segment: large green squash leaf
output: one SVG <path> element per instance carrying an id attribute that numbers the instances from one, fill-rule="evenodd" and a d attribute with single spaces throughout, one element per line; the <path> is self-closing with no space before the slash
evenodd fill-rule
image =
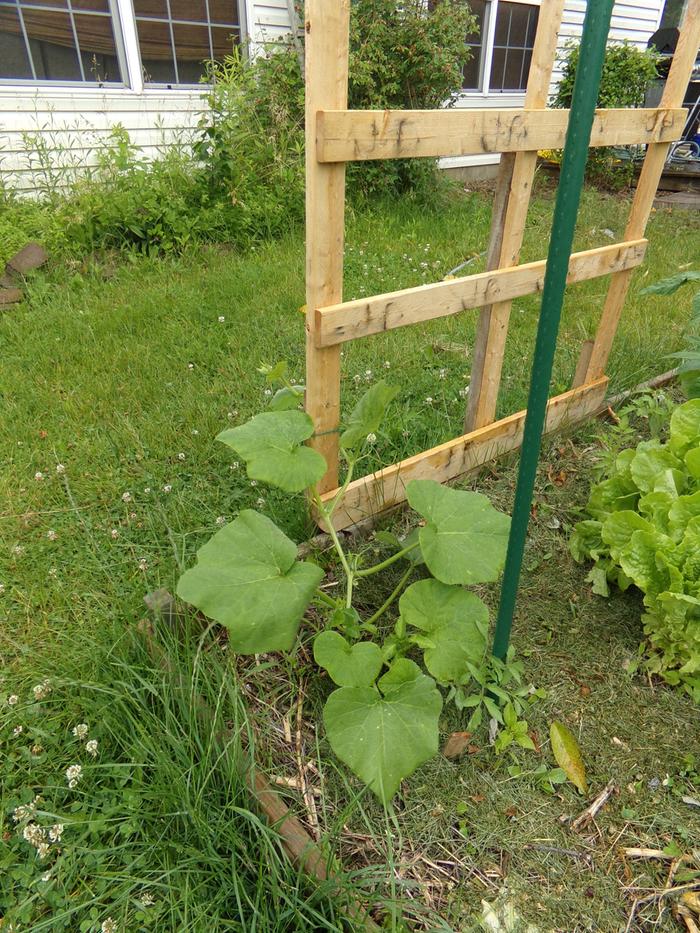
<path id="1" fill-rule="evenodd" d="M 435 580 L 422 580 L 411 585 L 400 598 L 400 613 L 406 624 L 420 630 L 424 634 L 419 643 L 424 650 L 425 663 L 428 670 L 440 683 L 445 684 L 456 681 L 467 672 L 467 662 L 477 666 L 482 660 L 485 652 L 489 616 L 487 607 L 476 595 L 458 586 L 450 586 Z"/>
<path id="2" fill-rule="evenodd" d="M 289 492 L 298 492 L 319 481 L 327 470 L 324 456 L 302 443 L 313 435 L 313 423 L 310 417 L 302 411 L 289 410 L 263 412 L 241 426 L 225 430 L 216 439 L 231 447 L 245 460 L 249 477 L 275 486 Z"/>
<path id="3" fill-rule="evenodd" d="M 379 381 L 372 386 L 361 398 L 353 410 L 346 423 L 346 428 L 340 436 L 340 446 L 346 450 L 350 450 L 361 444 L 366 440 L 368 435 L 377 431 L 383 419 L 387 406 L 398 393 L 399 389 L 389 385 L 383 381 Z"/>
<path id="4" fill-rule="evenodd" d="M 251 510 L 244 510 L 235 520 L 215 534 L 198 552 L 197 563 L 180 578 L 177 589 L 178 596 L 201 611 L 207 616 L 227 627 L 231 646 L 237 652 L 250 654 L 276 650 L 291 650 L 302 617 L 324 575 L 322 569 L 310 562 L 296 562 L 297 547 L 270 519 Z"/>
<path id="5" fill-rule="evenodd" d="M 342 687 L 331 694 L 324 708 L 324 722 L 329 741 L 334 752 L 387 805 L 403 779 L 438 752 L 438 721 L 442 706 L 442 698 L 432 678 L 422 674 L 416 663 L 404 658 L 395 662 L 390 670 L 378 682 L 378 687 Z"/>
<path id="6" fill-rule="evenodd" d="M 550 735 L 552 751 L 557 763 L 565 773 L 567 777 L 577 788 L 582 795 L 587 793 L 587 784 L 585 768 L 579 746 L 575 738 L 566 726 L 556 721 L 551 724 Z"/>
<path id="7" fill-rule="evenodd" d="M 365 687 L 373 683 L 383 667 L 383 657 L 381 648 L 373 642 L 367 641 L 350 645 L 339 632 L 327 630 L 318 634 L 314 641 L 313 651 L 316 663 L 327 671 L 334 683 L 344 687 Z"/>
<path id="8" fill-rule="evenodd" d="M 511 518 L 496 510 L 487 497 L 478 493 L 445 487 L 431 480 L 414 480 L 408 483 L 406 490 L 409 503 L 427 522 L 419 531 L 420 547 L 428 569 L 439 580 L 448 584 L 472 584 L 496 580 L 504 564 Z"/>
<path id="9" fill-rule="evenodd" d="M 671 417 L 669 446 L 677 456 L 683 457 L 688 450 L 700 445 L 700 398 L 694 398 L 676 408 Z"/>

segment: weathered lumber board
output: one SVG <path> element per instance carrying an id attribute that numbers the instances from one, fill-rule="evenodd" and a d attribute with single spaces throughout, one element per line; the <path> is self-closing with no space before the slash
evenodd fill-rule
<path id="1" fill-rule="evenodd" d="M 509 451 L 517 449 L 521 445 L 526 411 L 517 413 L 404 460 L 385 469 L 352 482 L 348 487 L 344 502 L 334 513 L 333 524 L 339 530 L 406 501 L 405 485 L 412 479 L 433 479 L 441 483 L 456 478 Z M 604 377 L 592 383 L 551 398 L 548 404 L 545 428 L 547 432 L 584 420 L 597 411 L 604 398 L 608 382 Z M 323 497 L 326 502 L 333 498 L 334 492 L 329 492 Z"/>
<path id="2" fill-rule="evenodd" d="M 541 260 L 514 267 L 494 270 L 452 280 L 419 286 L 317 309 L 314 331 L 319 346 L 326 347 L 395 328 L 451 315 L 496 301 L 509 300 L 542 291 L 547 261 Z M 567 281 L 573 283 L 633 267 L 643 262 L 647 241 L 641 239 L 630 242 L 613 244 L 572 254 Z"/>
<path id="3" fill-rule="evenodd" d="M 468 109 L 363 111 L 319 109 L 315 114 L 317 160 L 322 163 L 417 157 L 436 157 L 563 148 L 569 116 L 569 110 L 547 109 L 513 109 L 500 110 L 488 109 Z M 600 109 L 596 111 L 590 146 L 608 146 L 671 142 L 681 137 L 686 116 L 686 110 L 666 108 Z"/>

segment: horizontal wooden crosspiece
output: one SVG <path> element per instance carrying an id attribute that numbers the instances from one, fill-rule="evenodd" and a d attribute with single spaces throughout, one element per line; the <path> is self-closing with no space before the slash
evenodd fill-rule
<path id="1" fill-rule="evenodd" d="M 443 109 L 426 111 L 318 110 L 316 117 L 316 152 L 319 163 L 418 157 L 436 157 L 517 151 L 563 149 L 570 111 L 557 109 Z M 590 146 L 615 146 L 677 141 L 681 137 L 687 113 L 684 109 L 611 109 L 596 110 Z"/>
<path id="2" fill-rule="evenodd" d="M 493 302 L 514 299 L 541 291 L 547 262 L 542 260 L 517 266 L 489 271 L 466 277 L 401 290 L 317 309 L 314 331 L 319 348 L 408 325 L 452 315 L 465 310 L 476 309 Z M 567 283 L 583 281 L 639 265 L 643 260 L 647 244 L 645 238 L 625 243 L 619 243 L 571 254 Z"/>

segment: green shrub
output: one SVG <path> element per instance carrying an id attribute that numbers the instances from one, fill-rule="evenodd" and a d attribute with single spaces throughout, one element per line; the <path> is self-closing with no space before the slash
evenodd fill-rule
<path id="1" fill-rule="evenodd" d="M 642 50 L 628 42 L 608 44 L 604 61 L 597 102 L 598 108 L 618 108 L 642 106 L 647 88 L 656 77 L 658 56 L 654 49 Z M 629 150 L 605 147 L 597 147 L 590 150 L 587 173 L 590 180 L 606 188 L 616 190 L 629 185 L 633 176 L 633 163 L 629 155 Z M 571 41 L 565 47 L 562 58 L 562 75 L 551 103 L 554 108 L 570 108 L 580 53 L 580 43 Z"/>
<path id="2" fill-rule="evenodd" d="M 592 559 L 595 563 L 589 577 L 595 593 L 606 596 L 610 582 L 624 590 L 633 585 L 642 592 L 644 603 L 643 624 L 652 650 L 646 667 L 672 684 L 682 684 L 700 703 L 700 399 L 695 398 L 677 407 L 671 416 L 669 438 L 666 444 L 656 438 L 621 451 L 608 471 L 605 479 L 593 487 L 586 509 L 589 518 L 577 524 L 570 541 L 571 552 L 577 561 Z"/>

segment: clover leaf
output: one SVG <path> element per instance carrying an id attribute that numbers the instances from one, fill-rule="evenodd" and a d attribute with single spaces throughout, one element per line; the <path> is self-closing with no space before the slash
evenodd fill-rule
<path id="1" fill-rule="evenodd" d="M 440 683 L 445 684 L 456 681 L 466 673 L 468 664 L 477 665 L 482 661 L 486 647 L 486 637 L 489 619 L 487 606 L 474 594 L 458 586 L 450 586 L 435 580 L 429 579 L 419 581 L 411 585 L 402 596 L 399 604 L 401 616 L 408 625 L 420 630 L 423 634 L 418 642 L 424 649 L 424 658 L 427 669 Z"/>
<path id="2" fill-rule="evenodd" d="M 351 450 L 365 441 L 368 435 L 377 431 L 383 419 L 387 407 L 397 394 L 400 389 L 389 385 L 383 381 L 379 381 L 372 386 L 361 398 L 353 410 L 340 437 L 340 447 L 346 450 Z"/>
<path id="3" fill-rule="evenodd" d="M 431 480 L 414 480 L 408 483 L 406 490 L 409 503 L 427 522 L 419 531 L 420 546 L 427 567 L 438 580 L 448 584 L 470 584 L 493 581 L 497 578 L 504 564 L 511 518 L 493 508 L 487 497 L 478 493 L 445 487 Z"/>
<path id="4" fill-rule="evenodd" d="M 383 665 L 382 649 L 374 642 L 366 641 L 351 645 L 337 632 L 328 630 L 320 633 L 315 639 L 313 648 L 314 658 L 317 664 L 328 672 L 331 678 L 337 685 L 345 687 L 363 687 L 372 684 L 380 672 Z"/>
<path id="5" fill-rule="evenodd" d="M 359 777 L 367 784 L 383 803 L 388 804 L 402 781 L 424 762 L 437 753 L 439 736 L 438 721 L 442 706 L 442 698 L 432 678 L 423 674 L 414 662 L 402 657 L 378 682 L 378 687 L 342 687 L 332 693 L 325 704 L 324 719 L 327 735 L 333 751 Z"/>
<path id="6" fill-rule="evenodd" d="M 278 650 L 291 650 L 301 619 L 323 577 L 322 569 L 309 562 L 296 562 L 297 546 L 267 517 L 251 510 L 244 510 L 234 521 L 217 532 L 199 551 L 196 565 L 185 572 L 178 583 L 177 594 L 184 600 L 227 628 L 231 647 L 237 652 L 250 654 Z"/>
<path id="7" fill-rule="evenodd" d="M 259 414 L 243 425 L 223 431 L 216 439 L 231 447 L 246 461 L 248 477 L 268 483 L 289 492 L 299 492 L 319 481 L 328 469 L 324 456 L 302 443 L 313 435 L 313 422 L 308 415 L 299 411 L 290 410 L 286 411 L 270 411 Z"/>

